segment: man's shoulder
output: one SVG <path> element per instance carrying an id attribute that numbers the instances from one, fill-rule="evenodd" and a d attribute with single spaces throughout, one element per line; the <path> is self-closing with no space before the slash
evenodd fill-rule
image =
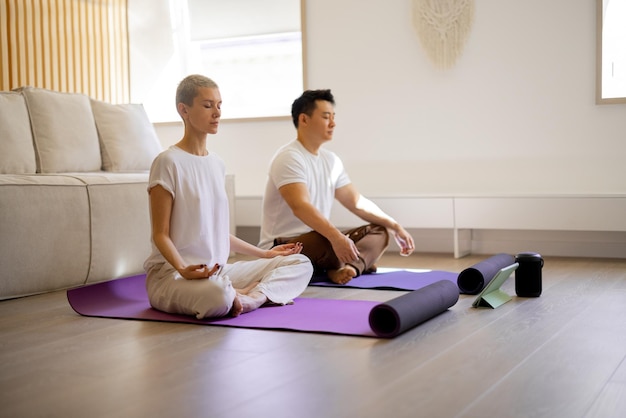
<path id="1" fill-rule="evenodd" d="M 301 147 L 298 141 L 297 140 L 293 140 L 283 145 L 277 150 L 277 154 L 288 152 L 301 152 Z"/>
<path id="2" fill-rule="evenodd" d="M 321 147 L 319 151 L 320 158 L 321 158 L 333 164 L 340 163 L 341 163 L 341 159 L 338 155 L 338 154 L 331 150 L 324 147 Z"/>
<path id="3" fill-rule="evenodd" d="M 273 158 L 274 162 L 279 162 L 283 163 L 290 160 L 299 160 L 303 158 L 304 154 L 296 142 L 295 141 L 284 145 L 279 148 Z"/>
<path id="4" fill-rule="evenodd" d="M 319 150 L 319 154 L 323 156 L 335 158 L 339 158 L 337 154 L 333 151 L 329 149 L 324 146 L 321 146 Z"/>

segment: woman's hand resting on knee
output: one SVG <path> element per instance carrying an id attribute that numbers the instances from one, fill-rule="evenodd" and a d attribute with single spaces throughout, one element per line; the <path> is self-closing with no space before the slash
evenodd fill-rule
<path id="1" fill-rule="evenodd" d="M 189 265 L 178 271 L 182 277 L 188 280 L 206 279 L 216 273 L 220 270 L 220 264 L 215 264 L 211 269 L 205 264 L 198 264 L 196 265 Z"/>

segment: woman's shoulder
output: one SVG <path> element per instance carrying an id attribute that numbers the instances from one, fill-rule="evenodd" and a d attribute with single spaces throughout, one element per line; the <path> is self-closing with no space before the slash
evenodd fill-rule
<path id="1" fill-rule="evenodd" d="M 155 159 L 163 160 L 164 159 L 171 159 L 176 153 L 176 147 L 174 146 L 170 146 L 159 153 Z"/>
<path id="2" fill-rule="evenodd" d="M 171 147 L 160 152 L 155 158 L 152 163 L 151 171 L 160 170 L 164 169 L 169 170 L 168 166 L 169 167 L 178 165 L 179 158 L 176 150 Z"/>

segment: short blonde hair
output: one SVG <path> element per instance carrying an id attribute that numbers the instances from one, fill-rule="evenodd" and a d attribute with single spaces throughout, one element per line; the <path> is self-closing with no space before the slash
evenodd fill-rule
<path id="1" fill-rule="evenodd" d="M 179 84 L 176 93 L 176 107 L 179 103 L 183 103 L 186 105 L 191 106 L 193 105 L 193 101 L 197 94 L 198 88 L 218 88 L 218 85 L 211 79 L 202 75 L 195 74 L 185 77 Z"/>

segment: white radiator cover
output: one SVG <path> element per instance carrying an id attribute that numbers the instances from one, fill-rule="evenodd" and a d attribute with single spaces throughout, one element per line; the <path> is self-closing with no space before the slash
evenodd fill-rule
<path id="1" fill-rule="evenodd" d="M 446 252 L 452 251 L 457 258 L 471 253 L 517 252 L 531 250 L 541 252 L 546 255 L 626 258 L 626 195 L 556 195 L 528 196 L 429 196 L 407 197 L 376 197 L 370 199 L 413 233 L 418 251 Z M 260 227 L 262 200 L 261 196 L 236 196 L 234 222 L 237 227 Z M 362 224 L 361 220 L 336 203 L 330 216 L 333 223 L 340 227 L 350 227 Z M 389 250 L 395 250 L 395 245 L 391 245 Z"/>

